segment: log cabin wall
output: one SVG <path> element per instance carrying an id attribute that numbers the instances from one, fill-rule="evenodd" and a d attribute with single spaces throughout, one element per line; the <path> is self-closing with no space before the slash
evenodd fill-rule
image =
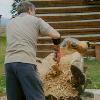
<path id="1" fill-rule="evenodd" d="M 91 49 L 88 49 L 88 52 L 86 56 L 91 56 L 96 57 L 97 60 L 100 60 L 100 1 L 98 0 L 31 0 L 32 3 L 35 4 L 36 8 L 36 16 L 40 17 L 43 19 L 56 29 L 61 34 L 62 38 L 62 39 L 69 35 L 71 36 L 69 37 L 74 37 L 80 40 L 87 41 L 95 42 L 96 44 L 95 48 Z M 51 51 L 52 53 L 52 47 L 51 49 L 52 43 L 51 39 L 47 36 L 44 37 L 40 36 L 39 37 L 37 47 L 38 48 L 37 55 L 39 57 L 43 57 L 47 56 Z"/>

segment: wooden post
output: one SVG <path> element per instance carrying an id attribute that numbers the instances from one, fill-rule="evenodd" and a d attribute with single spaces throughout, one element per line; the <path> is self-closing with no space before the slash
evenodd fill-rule
<path id="1" fill-rule="evenodd" d="M 95 47 L 96 59 L 96 60 L 100 61 L 100 42 L 98 42 Z"/>

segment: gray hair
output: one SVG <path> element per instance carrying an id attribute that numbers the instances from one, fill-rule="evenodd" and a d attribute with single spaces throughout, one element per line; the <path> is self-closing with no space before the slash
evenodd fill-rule
<path id="1" fill-rule="evenodd" d="M 35 5 L 30 2 L 24 2 L 26 1 L 19 3 L 17 7 L 17 12 L 18 14 L 22 13 L 27 12 L 30 10 L 32 11 L 34 9 L 35 11 Z"/>

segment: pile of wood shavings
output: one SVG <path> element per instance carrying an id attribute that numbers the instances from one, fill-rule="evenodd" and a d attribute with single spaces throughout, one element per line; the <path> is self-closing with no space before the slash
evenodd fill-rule
<path id="1" fill-rule="evenodd" d="M 50 94 L 51 95 L 52 95 L 57 98 L 63 97 L 67 97 L 71 96 L 74 97 L 78 95 L 78 92 L 76 91 L 74 87 L 73 88 L 70 82 L 71 80 L 71 75 L 72 77 L 70 70 L 69 69 L 63 70 L 61 70 L 59 69 L 60 73 L 59 71 L 59 74 L 57 69 L 57 74 L 55 70 L 55 74 L 51 69 L 50 72 L 47 73 L 43 80 L 44 91 L 46 96 Z M 55 66 L 59 68 L 60 67 L 57 65 L 52 66 L 54 67 Z M 71 66 L 67 67 L 70 68 L 70 67 Z M 63 67 L 64 69 L 64 66 Z"/>

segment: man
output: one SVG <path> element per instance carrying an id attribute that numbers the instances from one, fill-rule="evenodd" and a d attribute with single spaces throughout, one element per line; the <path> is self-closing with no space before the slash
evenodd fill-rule
<path id="1" fill-rule="evenodd" d="M 19 4 L 17 8 L 17 11 L 19 15 L 11 20 L 7 27 L 6 34 L 7 32 L 7 44 L 5 60 L 6 79 L 6 83 L 7 97 L 8 100 L 45 100 L 45 97 L 43 92 L 41 80 L 39 78 L 36 65 L 36 50 L 37 40 L 39 33 L 41 34 L 50 36 L 52 38 L 53 42 L 56 46 L 56 50 L 59 51 L 60 35 L 56 30 L 55 30 L 48 24 L 43 20 L 40 18 L 35 17 L 35 6 L 29 2 L 23 2 Z M 56 53 L 55 59 L 58 63 L 60 58 L 59 53 Z"/>

